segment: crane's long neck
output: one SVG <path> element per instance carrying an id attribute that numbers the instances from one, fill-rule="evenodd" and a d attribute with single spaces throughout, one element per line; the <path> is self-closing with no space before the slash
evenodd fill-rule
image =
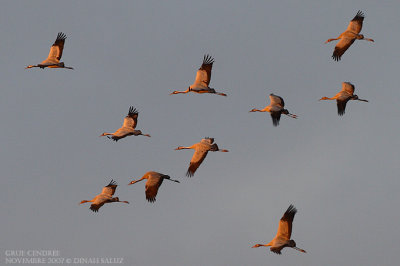
<path id="1" fill-rule="evenodd" d="M 330 98 L 328 97 L 323 97 L 319 100 L 334 100 L 337 98 L 335 96 Z"/>
<path id="2" fill-rule="evenodd" d="M 113 135 L 113 133 L 109 133 L 105 132 L 101 135 L 100 136 L 100 137 L 109 135 Z"/>
<path id="3" fill-rule="evenodd" d="M 330 43 L 328 42 L 334 41 L 340 39 L 340 36 L 337 38 L 328 39 L 325 43 Z"/>
<path id="4" fill-rule="evenodd" d="M 175 94 L 177 94 L 184 93 L 182 94 L 187 93 L 190 91 L 190 86 L 187 90 L 183 91 L 174 91 L 171 93 L 170 94 L 170 95 Z"/>
<path id="5" fill-rule="evenodd" d="M 269 112 L 269 110 L 268 106 L 266 107 L 265 108 L 260 110 L 260 109 L 253 108 L 253 109 L 249 111 L 251 112 Z"/>
<path id="6" fill-rule="evenodd" d="M 175 150 L 190 149 L 194 149 L 194 146 L 193 145 L 189 147 L 180 146 L 175 149 Z"/>
<path id="7" fill-rule="evenodd" d="M 271 242 L 267 244 L 257 244 L 252 247 L 253 248 L 257 248 L 262 246 L 269 247 L 267 246 L 272 246 L 272 242 Z"/>
<path id="8" fill-rule="evenodd" d="M 127 185 L 131 185 L 141 181 L 147 178 L 146 174 L 145 177 L 144 175 L 141 179 L 130 181 L 132 182 Z"/>
<path id="9" fill-rule="evenodd" d="M 89 202 L 93 202 L 93 200 L 84 200 L 79 203 L 80 204 L 81 204 Z"/>
<path id="10" fill-rule="evenodd" d="M 37 65 L 29 65 L 24 69 L 34 68 L 35 67 L 40 67 Z"/>

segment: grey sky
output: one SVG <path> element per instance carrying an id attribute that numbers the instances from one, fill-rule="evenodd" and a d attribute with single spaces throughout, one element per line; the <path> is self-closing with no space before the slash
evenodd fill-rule
<path id="1" fill-rule="evenodd" d="M 396 243 L 400 237 L 399 222 L 399 100 L 399 1 L 250 1 L 148 1 L 4 1 L 0 10 L 1 56 L 1 74 L 0 118 L 2 133 L 0 145 L 2 231 L 0 240 L 1 264 L 5 258 L 5 250 L 58 249 L 64 258 L 123 257 L 127 265 L 397 265 L 400 257 Z M 292 237 L 308 254 L 285 248 L 281 257 L 265 249 L 250 249 L 256 243 L 269 242 L 275 235 L 280 217 L 292 202 L 297 208 Z M 324 44 L 327 39 L 338 37 L 359 9 L 366 15 L 362 32 L 365 36 L 375 39 L 375 43 L 356 41 L 337 63 L 330 58 L 336 43 Z M 215 58 L 211 86 L 229 95 L 167 95 L 173 90 L 185 90 L 192 82 L 206 52 Z M 214 137 L 219 146 L 228 149 L 230 153 L 210 153 L 192 178 L 184 177 L 193 151 L 173 151 L 178 145 L 189 146 L 206 136 Z M 127 186 L 132 177 L 139 178 L 149 170 L 159 171 L 180 180 L 180 184 L 164 182 L 153 205 L 145 200 L 144 183 Z M 115 143 L 98 135 L 118 129 L 131 104 L 139 110 L 138 128 L 153 138 L 131 136 Z M 23 69 L 29 64 L 36 64 L 45 59 L 59 31 L 67 35 L 62 61 L 76 70 L 50 69 Z M 268 114 L 247 112 L 252 108 L 266 106 L 269 92 L 282 96 L 290 112 L 299 115 L 299 120 L 282 117 L 279 127 L 274 128 Z M 115 195 L 131 204 L 108 204 L 93 214 L 87 205 L 78 206 L 79 201 L 92 199 L 113 177 L 119 184 Z M 371 102 L 349 102 L 344 117 L 338 117 L 335 102 L 317 102 L 323 96 L 335 96 L 344 80 L 355 84 L 357 95 Z"/>

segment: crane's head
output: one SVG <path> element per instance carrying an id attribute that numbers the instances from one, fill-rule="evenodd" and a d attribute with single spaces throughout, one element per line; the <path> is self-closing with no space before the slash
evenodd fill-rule
<path id="1" fill-rule="evenodd" d="M 135 182 L 139 182 L 136 180 L 131 181 L 128 185 L 131 185 L 137 183 Z"/>
<path id="2" fill-rule="evenodd" d="M 251 247 L 253 248 L 257 248 L 263 246 L 262 244 L 257 244 L 253 246 Z"/>
<path id="3" fill-rule="evenodd" d="M 254 108 L 248 112 L 255 112 L 260 111 L 258 109 Z"/>
<path id="4" fill-rule="evenodd" d="M 35 67 L 36 66 L 30 65 L 29 65 L 24 69 L 27 69 Z"/>

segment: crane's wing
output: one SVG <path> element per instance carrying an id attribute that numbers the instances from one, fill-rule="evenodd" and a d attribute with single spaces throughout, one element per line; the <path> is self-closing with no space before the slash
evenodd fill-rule
<path id="1" fill-rule="evenodd" d="M 343 91 L 351 95 L 355 94 L 354 93 L 354 88 L 355 88 L 353 84 L 349 82 L 342 82 L 342 91 Z"/>
<path id="2" fill-rule="evenodd" d="M 277 233 L 275 237 L 276 238 L 290 240 L 291 235 L 292 231 L 292 223 L 297 210 L 293 205 L 290 205 L 284 214 L 280 221 Z"/>
<path id="3" fill-rule="evenodd" d="M 208 55 L 204 55 L 203 61 L 202 65 L 197 72 L 195 82 L 194 81 L 193 87 L 204 87 L 208 88 L 211 79 L 211 75 L 212 67 L 215 59 Z"/>
<path id="4" fill-rule="evenodd" d="M 59 32 L 57 36 L 56 40 L 52 46 L 51 46 L 49 54 L 47 60 L 55 61 L 59 62 L 60 58 L 61 59 L 65 41 L 66 37 L 65 33 Z"/>
<path id="5" fill-rule="evenodd" d="M 93 203 L 91 204 L 90 209 L 91 210 L 94 212 L 98 212 L 99 208 L 103 206 L 106 202 L 107 201 L 107 197 L 105 197 L 101 194 L 99 195 L 98 195 L 93 199 Z"/>
<path id="6" fill-rule="evenodd" d="M 210 145 L 214 142 L 214 138 L 205 137 L 205 138 L 200 141 L 203 143 L 210 144 Z"/>
<path id="7" fill-rule="evenodd" d="M 347 102 L 348 102 L 348 99 L 345 100 L 341 100 L 337 99 L 337 104 L 338 114 L 339 116 L 343 116 L 345 114 L 345 110 Z"/>
<path id="8" fill-rule="evenodd" d="M 124 118 L 123 127 L 126 127 L 135 129 L 137 124 L 138 112 L 132 105 L 129 109 L 128 115 Z"/>
<path id="9" fill-rule="evenodd" d="M 341 57 L 350 46 L 354 43 L 355 39 L 353 38 L 346 38 L 342 37 L 335 47 L 332 57 L 335 61 L 339 61 L 341 58 Z"/>
<path id="10" fill-rule="evenodd" d="M 279 96 L 275 95 L 271 93 L 269 96 L 271 104 L 272 105 L 278 105 L 282 107 L 283 108 L 285 104 L 283 98 Z"/>
<path id="11" fill-rule="evenodd" d="M 105 203 L 102 203 L 98 204 L 91 204 L 90 209 L 91 210 L 94 212 L 98 212 L 99 208 L 103 206 L 104 204 Z"/>
<path id="12" fill-rule="evenodd" d="M 349 31 L 353 32 L 357 34 L 361 31 L 363 23 L 364 17 L 364 13 L 359 10 L 356 15 L 350 22 L 346 30 Z"/>
<path id="13" fill-rule="evenodd" d="M 152 174 L 148 179 L 146 182 L 145 189 L 146 199 L 150 202 L 154 202 L 156 201 L 156 197 L 159 188 L 163 182 L 163 175 L 159 174 L 156 175 Z"/>
<path id="14" fill-rule="evenodd" d="M 274 126 L 278 126 L 280 121 L 281 116 L 281 112 L 270 112 L 270 113 L 272 120 Z"/>
<path id="15" fill-rule="evenodd" d="M 190 177 L 194 175 L 195 172 L 200 165 L 203 161 L 207 155 L 208 151 L 204 149 L 196 149 L 190 163 L 186 176 Z"/>
<path id="16" fill-rule="evenodd" d="M 107 195 L 111 197 L 114 194 L 117 187 L 117 183 L 113 180 L 111 180 L 111 181 L 108 185 L 103 188 L 101 194 L 103 194 Z"/>

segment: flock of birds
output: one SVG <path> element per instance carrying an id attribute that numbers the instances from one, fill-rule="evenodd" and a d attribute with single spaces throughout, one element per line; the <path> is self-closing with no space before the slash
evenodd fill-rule
<path id="1" fill-rule="evenodd" d="M 290 247 L 306 254 L 306 251 L 297 247 L 295 241 L 291 239 L 292 227 L 293 220 L 297 210 L 293 205 L 290 205 L 280 220 L 278 230 L 276 236 L 267 244 L 255 244 L 253 248 L 264 246 L 269 247 L 272 252 L 279 254 L 284 247 Z M 324 43 L 328 43 L 335 40 L 340 40 L 335 47 L 332 57 L 335 61 L 339 61 L 347 49 L 352 45 L 355 40 L 364 40 L 373 42 L 374 40 L 365 37 L 360 33 L 365 15 L 359 10 L 356 15 L 350 22 L 347 29 L 336 38 L 329 39 Z M 194 83 L 188 87 L 186 91 L 174 91 L 170 94 L 183 94 L 191 92 L 202 94 L 205 93 L 227 96 L 225 93 L 218 92 L 213 88 L 209 87 L 214 59 L 209 55 L 204 55 L 202 66 L 198 69 Z M 188 147 L 180 146 L 174 150 L 190 149 L 194 149 L 195 151 L 191 159 L 186 175 L 192 177 L 207 155 L 209 151 L 213 151 L 228 152 L 228 150 L 219 148 L 212 138 L 206 137 L 199 142 Z M 150 137 L 150 134 L 143 134 L 141 130 L 136 129 L 138 116 L 139 112 L 132 106 L 131 106 L 127 115 L 124 119 L 122 127 L 117 130 L 113 133 L 104 133 L 99 137 L 106 136 L 112 140 L 117 141 L 131 135 L 139 136 L 140 135 Z M 51 48 L 47 59 L 36 65 L 30 65 L 25 68 L 61 68 L 72 69 L 74 68 L 65 66 L 64 62 L 60 62 L 62 56 L 66 35 L 60 32 Z M 146 179 L 145 190 L 146 199 L 150 202 L 155 202 L 158 190 L 164 180 L 167 180 L 179 183 L 179 181 L 172 179 L 167 175 L 149 170 L 141 179 L 131 181 L 128 185 L 131 185 Z M 278 126 L 282 114 L 286 115 L 292 118 L 297 118 L 297 115 L 289 113 L 285 106 L 283 98 L 271 93 L 269 96 L 270 100 L 270 104 L 263 109 L 253 109 L 249 112 L 269 112 L 274 126 Z M 91 202 L 90 208 L 93 212 L 97 212 L 104 204 L 115 202 L 130 203 L 127 201 L 120 201 L 118 197 L 113 197 L 118 185 L 113 179 L 109 184 L 103 188 L 101 193 L 96 196 L 91 200 L 82 200 L 80 204 Z M 319 100 L 336 100 L 337 103 L 338 115 L 342 116 L 345 112 L 346 105 L 349 100 L 368 101 L 363 99 L 359 99 L 354 93 L 354 85 L 349 82 L 343 82 L 341 91 L 333 97 L 323 97 Z"/>

